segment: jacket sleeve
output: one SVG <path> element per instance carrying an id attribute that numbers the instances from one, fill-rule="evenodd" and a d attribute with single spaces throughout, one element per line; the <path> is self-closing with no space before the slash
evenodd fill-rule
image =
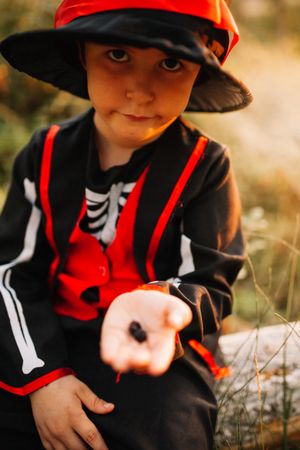
<path id="1" fill-rule="evenodd" d="M 180 254 L 178 271 L 174 276 L 166 281 L 154 282 L 167 289 L 169 293 L 182 299 L 191 307 L 193 314 L 193 322 L 180 333 L 180 339 L 183 346 L 191 339 L 203 340 L 205 336 L 220 330 L 221 320 L 231 313 L 232 305 L 232 286 L 245 260 L 245 254 L 244 241 L 241 228 L 241 212 L 240 201 L 236 183 L 231 164 L 229 150 L 217 145 L 212 149 L 213 155 L 208 157 L 208 160 L 200 164 L 200 169 L 206 171 L 204 179 L 197 171 L 194 175 L 188 190 L 196 193 L 183 209 L 181 220 Z"/>
<path id="2" fill-rule="evenodd" d="M 38 188 L 37 174 L 40 168 L 37 162 L 37 156 L 41 151 L 43 139 L 41 131 L 35 135 L 30 142 L 17 157 L 14 165 L 12 181 L 0 219 L 0 379 L 0 387 L 10 392 L 20 395 L 25 395 L 58 378 L 73 372 L 68 367 L 67 351 L 59 320 L 54 311 L 48 296 L 48 270 L 53 256 L 44 234 L 43 227 L 43 216 L 37 200 Z"/>

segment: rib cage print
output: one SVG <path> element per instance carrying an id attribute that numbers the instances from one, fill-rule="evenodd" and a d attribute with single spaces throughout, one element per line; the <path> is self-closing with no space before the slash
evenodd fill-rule
<path id="1" fill-rule="evenodd" d="M 118 219 L 127 200 L 136 183 L 134 182 L 128 183 L 120 182 L 112 185 L 107 193 L 98 193 L 86 188 L 85 192 L 86 196 L 87 208 L 88 229 L 89 233 L 97 239 L 104 248 L 111 244 L 115 236 Z"/>

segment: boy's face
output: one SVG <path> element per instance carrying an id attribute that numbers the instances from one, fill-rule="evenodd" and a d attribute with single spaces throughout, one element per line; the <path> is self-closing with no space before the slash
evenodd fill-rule
<path id="1" fill-rule="evenodd" d="M 86 42 L 85 46 L 84 65 L 87 72 L 88 88 L 90 99 L 95 111 L 95 124 L 98 131 L 104 138 L 117 145 L 128 148 L 138 148 L 156 139 L 185 109 L 188 103 L 192 88 L 199 72 L 200 66 L 191 62 L 170 58 L 164 53 L 156 49 L 139 49 L 135 47 L 126 46 L 104 45 L 90 42 Z"/>

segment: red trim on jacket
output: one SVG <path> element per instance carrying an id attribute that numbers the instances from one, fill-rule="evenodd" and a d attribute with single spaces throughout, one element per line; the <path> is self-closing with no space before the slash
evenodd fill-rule
<path id="1" fill-rule="evenodd" d="M 148 250 L 146 262 L 146 268 L 148 276 L 150 280 L 155 280 L 156 278 L 153 265 L 157 250 L 161 239 L 168 222 L 176 204 L 187 182 L 201 157 L 207 145 L 208 139 L 204 137 L 200 137 L 183 171 L 180 176 L 174 189 L 158 221 L 152 235 Z"/>
<path id="2" fill-rule="evenodd" d="M 155 284 L 144 284 L 137 287 L 136 290 L 153 290 L 168 294 L 169 294 L 169 289 L 167 286 L 163 286 Z"/>
<path id="3" fill-rule="evenodd" d="M 189 340 L 188 344 L 199 354 L 206 363 L 214 376 L 215 380 L 220 379 L 231 375 L 231 369 L 228 367 L 222 367 L 218 366 L 211 352 L 199 342 L 195 340 Z"/>
<path id="4" fill-rule="evenodd" d="M 53 251 L 55 256 L 50 268 L 50 278 L 52 277 L 55 271 L 59 261 L 59 253 L 55 241 L 53 229 L 52 212 L 49 197 L 49 188 L 51 169 L 51 164 L 53 151 L 54 141 L 58 132 L 59 132 L 60 128 L 58 125 L 53 125 L 49 130 L 46 137 L 44 145 L 42 161 L 41 165 L 40 184 L 40 198 L 42 209 L 44 212 L 46 219 L 45 233 Z"/>
<path id="5" fill-rule="evenodd" d="M 52 382 L 64 376 L 69 375 L 75 375 L 74 370 L 67 368 L 61 368 L 53 371 L 21 387 L 14 387 L 7 384 L 1 381 L 0 382 L 0 388 L 1 388 L 11 393 L 23 396 L 27 395 Z"/>

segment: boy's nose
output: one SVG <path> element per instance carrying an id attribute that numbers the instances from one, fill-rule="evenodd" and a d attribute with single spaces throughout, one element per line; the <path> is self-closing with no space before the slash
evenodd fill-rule
<path id="1" fill-rule="evenodd" d="M 153 101 L 155 96 L 153 91 L 146 80 L 142 80 L 142 81 L 137 82 L 126 89 L 126 97 L 127 99 L 132 101 L 139 105 L 147 104 Z"/>

